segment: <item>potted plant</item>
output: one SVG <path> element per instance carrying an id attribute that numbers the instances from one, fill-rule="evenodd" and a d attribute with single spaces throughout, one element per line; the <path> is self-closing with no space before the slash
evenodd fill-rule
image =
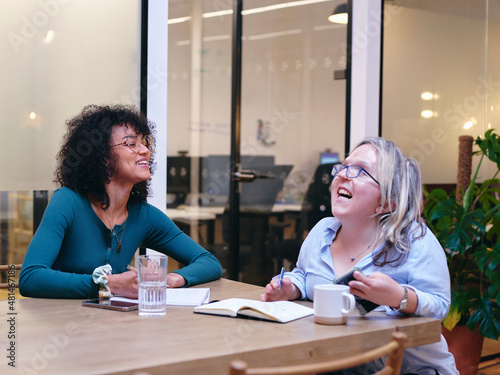
<path id="1" fill-rule="evenodd" d="M 436 189 L 426 194 L 424 213 L 430 228 L 435 234 L 446 252 L 451 282 L 451 306 L 448 316 L 443 322 L 445 337 L 450 335 L 456 326 L 480 336 L 479 353 L 475 355 L 476 364 L 460 363 L 471 356 L 472 349 L 466 349 L 466 354 L 454 353 L 457 365 L 462 374 L 475 372 L 479 363 L 481 348 L 484 337 L 496 340 L 500 337 L 500 201 L 498 197 L 500 180 L 496 178 L 500 171 L 500 138 L 492 129 L 486 132 L 483 138 L 477 137 L 475 144 L 479 149 L 471 154 L 480 157 L 477 167 L 461 199 L 456 199 L 462 195 L 455 190 L 448 194 L 442 189 Z M 497 169 L 493 177 L 480 184 L 475 183 L 485 157 L 495 163 Z M 450 342 L 451 338 L 447 337 L 450 350 L 453 354 L 457 343 Z M 462 339 L 462 343 L 472 343 L 474 339 Z"/>

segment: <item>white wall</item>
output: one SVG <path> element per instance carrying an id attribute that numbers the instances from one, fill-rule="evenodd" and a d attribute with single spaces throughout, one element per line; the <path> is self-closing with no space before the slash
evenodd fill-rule
<path id="1" fill-rule="evenodd" d="M 122 103 L 139 105 L 139 30 L 140 0 L 97 0 L 75 1 L 62 0 L 46 1 L 16 0 L 0 3 L 0 34 L 4 36 L 0 41 L 2 80 L 0 91 L 1 112 L 0 131 L 5 137 L 0 164 L 0 190 L 35 190 L 54 189 L 55 156 L 59 149 L 65 129 L 65 120 L 78 113 L 85 105 L 94 104 Z M 51 43 L 45 43 L 44 38 L 49 30 L 54 30 L 54 37 Z M 31 121 L 28 116 L 33 110 L 38 117 Z"/>
<path id="2" fill-rule="evenodd" d="M 465 7 L 461 13 L 457 2 L 454 15 L 419 9 L 388 7 L 389 16 L 386 21 L 384 51 L 383 136 L 395 141 L 407 153 L 417 159 L 422 169 L 425 183 L 456 183 L 458 158 L 458 136 L 468 134 L 473 136 L 482 135 L 490 126 L 499 129 L 499 92 L 497 83 L 500 79 L 499 51 L 497 47 L 500 34 L 499 24 L 493 20 L 500 12 L 500 6 L 490 3 L 490 24 L 485 24 L 486 14 L 485 2 L 477 2 L 478 11 L 483 8 L 482 18 L 467 14 Z M 438 95 L 435 100 L 423 101 L 420 96 L 425 90 Z M 462 129 L 463 124 L 473 116 L 478 123 L 469 130 Z M 420 114 L 425 108 L 433 111 L 435 116 L 429 119 L 422 118 Z M 486 56 L 486 44 L 487 40 L 490 45 Z"/>

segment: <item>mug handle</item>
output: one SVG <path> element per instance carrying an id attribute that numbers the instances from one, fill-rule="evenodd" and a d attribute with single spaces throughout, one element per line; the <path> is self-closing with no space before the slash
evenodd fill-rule
<path id="1" fill-rule="evenodd" d="M 341 311 L 343 315 L 346 315 L 353 311 L 356 305 L 355 299 L 353 295 L 349 293 L 345 292 L 343 293 L 344 305 L 348 304 L 349 307 L 347 309 L 343 308 Z"/>

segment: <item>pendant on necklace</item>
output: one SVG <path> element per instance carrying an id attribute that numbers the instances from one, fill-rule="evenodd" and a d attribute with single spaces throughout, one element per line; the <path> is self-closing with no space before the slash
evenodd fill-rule
<path id="1" fill-rule="evenodd" d="M 121 251 L 122 245 L 121 245 L 126 227 L 128 219 L 128 217 L 125 221 L 122 232 L 121 238 L 119 239 L 118 240 L 118 236 L 114 228 L 114 226 L 112 226 L 112 222 L 110 222 L 110 226 L 114 229 L 111 229 L 111 235 L 115 235 L 114 236 L 116 239 L 117 244 L 117 248 L 116 250 L 118 254 Z"/>

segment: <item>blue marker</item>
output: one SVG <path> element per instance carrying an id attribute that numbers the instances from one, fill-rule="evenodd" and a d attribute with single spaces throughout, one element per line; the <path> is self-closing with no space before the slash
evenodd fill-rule
<path id="1" fill-rule="evenodd" d="M 279 279 L 279 285 L 278 289 L 281 289 L 283 279 L 285 271 L 285 269 L 286 268 L 282 267 Z"/>

